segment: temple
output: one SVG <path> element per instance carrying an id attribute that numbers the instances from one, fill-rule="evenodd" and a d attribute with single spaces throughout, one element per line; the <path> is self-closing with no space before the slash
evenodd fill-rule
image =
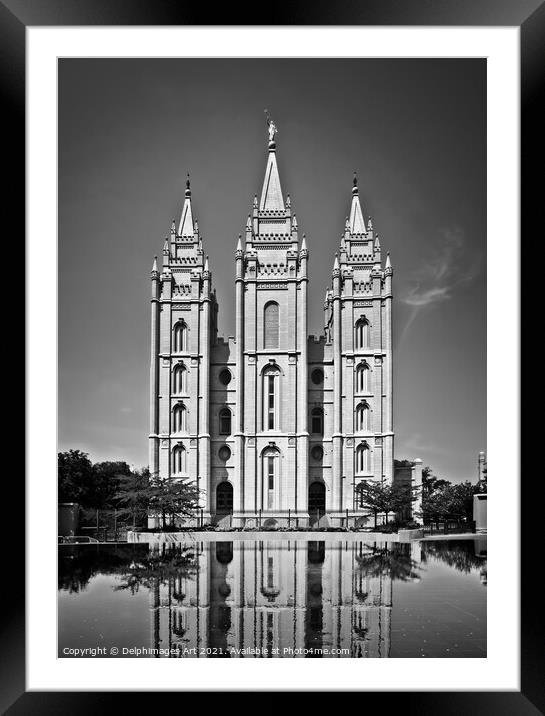
<path id="1" fill-rule="evenodd" d="M 261 194 L 256 195 L 243 232 L 234 243 L 234 276 L 236 291 L 236 326 L 234 338 L 218 338 L 216 294 L 212 286 L 212 272 L 195 215 L 189 176 L 179 224 L 174 222 L 164 244 L 161 270 L 155 258 L 151 274 L 150 471 L 163 477 L 194 479 L 203 493 L 200 520 L 237 527 L 364 524 L 368 517 L 357 486 L 366 481 L 391 482 L 393 478 L 392 286 L 393 272 L 389 255 L 384 256 L 371 219 L 364 219 L 356 175 L 348 199 L 350 210 L 339 242 L 332 245 L 332 275 L 324 300 L 324 333 L 317 337 L 308 335 L 308 266 L 313 240 L 301 233 L 289 194 L 283 194 L 277 160 L 276 127 L 269 119 L 266 166 Z"/>

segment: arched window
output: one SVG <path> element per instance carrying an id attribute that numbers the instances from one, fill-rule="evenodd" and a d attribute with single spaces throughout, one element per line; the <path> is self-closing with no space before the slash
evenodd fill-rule
<path id="1" fill-rule="evenodd" d="M 356 392 L 369 392 L 369 375 L 370 371 L 369 367 L 367 363 L 359 364 L 356 371 Z"/>
<path id="2" fill-rule="evenodd" d="M 274 447 L 269 447 L 264 450 L 262 455 L 263 463 L 263 505 L 265 509 L 273 509 L 275 506 L 275 498 L 278 494 L 279 480 L 279 451 Z"/>
<path id="3" fill-rule="evenodd" d="M 279 384 L 280 372 L 277 366 L 271 365 L 264 370 L 263 375 L 263 430 L 277 430 L 279 427 Z"/>
<path id="4" fill-rule="evenodd" d="M 176 445 L 173 450 L 172 456 L 173 468 L 172 470 L 173 474 L 184 474 L 187 472 L 186 455 L 186 451 L 184 445 Z"/>
<path id="5" fill-rule="evenodd" d="M 173 375 L 173 382 L 172 389 L 174 394 L 181 394 L 187 392 L 187 370 L 184 364 L 178 364 L 174 366 Z"/>
<path id="6" fill-rule="evenodd" d="M 172 429 L 174 433 L 187 432 L 187 411 L 185 405 L 180 403 L 175 406 L 173 410 L 172 417 Z"/>
<path id="7" fill-rule="evenodd" d="M 324 435 L 324 414 L 322 408 L 314 408 L 311 413 L 311 431 L 313 434 Z"/>
<path id="8" fill-rule="evenodd" d="M 358 349 L 369 348 L 369 338 L 370 328 L 369 323 L 367 319 L 362 317 L 357 321 L 356 326 L 356 348 Z"/>
<path id="9" fill-rule="evenodd" d="M 183 352 L 187 351 L 187 325 L 183 320 L 179 320 L 174 327 L 174 352 Z"/>
<path id="10" fill-rule="evenodd" d="M 368 473 L 370 470 L 370 452 L 369 447 L 365 442 L 357 447 L 356 454 L 356 473 Z"/>
<path id="11" fill-rule="evenodd" d="M 279 342 L 279 305 L 275 302 L 271 301 L 266 304 L 264 310 L 264 349 L 278 348 Z"/>
<path id="12" fill-rule="evenodd" d="M 368 403 L 364 401 L 364 402 L 359 404 L 356 409 L 356 431 L 366 431 L 370 429 L 370 411 Z"/>
<path id="13" fill-rule="evenodd" d="M 231 435 L 231 412 L 228 408 L 224 408 L 220 410 L 219 417 L 219 433 L 222 435 Z"/>

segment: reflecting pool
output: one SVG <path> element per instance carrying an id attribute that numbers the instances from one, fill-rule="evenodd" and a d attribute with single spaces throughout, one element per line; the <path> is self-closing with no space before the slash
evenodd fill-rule
<path id="1" fill-rule="evenodd" d="M 311 541 L 274 538 L 263 541 L 218 541 L 154 546 L 135 544 L 59 546 L 58 657 L 207 658 L 276 658 L 486 657 L 486 538 L 423 541 L 409 544 L 355 541 Z"/>

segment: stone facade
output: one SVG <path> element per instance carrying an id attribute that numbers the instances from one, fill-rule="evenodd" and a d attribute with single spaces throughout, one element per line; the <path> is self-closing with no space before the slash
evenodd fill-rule
<path id="1" fill-rule="evenodd" d="M 188 179 L 180 224 L 173 225 L 164 245 L 161 271 L 155 259 L 151 275 L 152 291 L 151 323 L 150 470 L 166 478 L 191 477 L 203 491 L 202 519 L 237 526 L 285 524 L 301 526 L 317 521 L 335 526 L 364 517 L 366 511 L 359 505 L 357 485 L 364 480 L 392 482 L 393 474 L 392 333 L 392 269 L 388 255 L 383 267 L 381 247 L 371 221 L 363 219 L 356 177 L 353 183 L 350 212 L 333 265 L 332 282 L 324 301 L 324 336 L 307 336 L 309 250 L 305 235 L 301 233 L 288 195 L 284 198 L 281 188 L 273 133 L 269 140 L 266 170 L 260 198 L 256 196 L 243 233 L 239 238 L 234 257 L 236 296 L 236 336 L 225 340 L 217 335 L 217 303 L 197 221 L 193 219 L 192 197 Z"/>

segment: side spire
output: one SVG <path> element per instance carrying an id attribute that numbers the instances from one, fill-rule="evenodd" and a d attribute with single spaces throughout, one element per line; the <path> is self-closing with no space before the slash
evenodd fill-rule
<path id="1" fill-rule="evenodd" d="M 189 174 L 188 172 L 186 182 L 185 197 L 179 228 L 178 235 L 182 237 L 193 238 L 194 234 L 194 224 L 192 212 L 190 178 Z"/>
<path id="2" fill-rule="evenodd" d="M 349 222 L 350 234 L 366 234 L 366 229 L 362 213 L 359 196 L 357 173 L 354 172 L 352 195 L 352 202 Z"/>

